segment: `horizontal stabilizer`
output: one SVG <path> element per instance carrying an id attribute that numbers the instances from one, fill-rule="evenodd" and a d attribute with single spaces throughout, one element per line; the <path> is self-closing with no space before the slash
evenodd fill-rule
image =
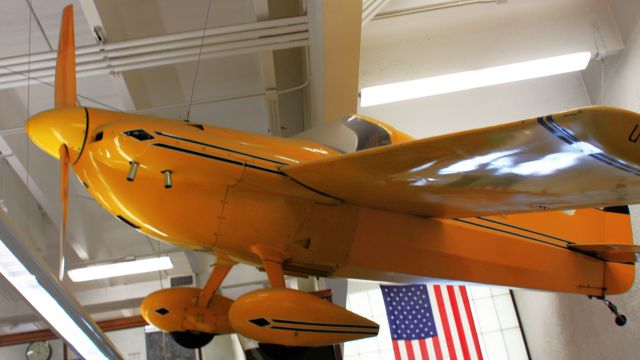
<path id="1" fill-rule="evenodd" d="M 620 263 L 634 263 L 639 261 L 638 255 L 640 254 L 640 245 L 620 244 L 597 244 L 595 245 L 573 245 L 569 246 L 570 249 L 596 257 L 606 261 Z"/>

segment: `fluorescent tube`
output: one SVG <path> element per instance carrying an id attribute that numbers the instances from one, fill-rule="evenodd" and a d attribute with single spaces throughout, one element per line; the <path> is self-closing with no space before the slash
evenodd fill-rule
<path id="1" fill-rule="evenodd" d="M 499 66 L 414 80 L 369 87 L 361 90 L 361 107 L 365 107 L 406 100 L 448 93 L 530 79 L 577 71 L 585 69 L 591 57 L 590 52 L 580 52 L 570 54 Z"/>
<path id="2" fill-rule="evenodd" d="M 101 265 L 89 266 L 88 267 L 75 269 L 68 271 L 69 278 L 75 282 L 80 282 L 136 274 L 169 269 L 174 268 L 169 256 L 163 257 L 152 258 L 130 261 L 126 261 Z"/>
<path id="3" fill-rule="evenodd" d="M 41 286 L 37 279 L 13 254 L 1 240 L 0 242 L 0 272 L 51 326 L 84 358 L 89 359 L 108 359 L 105 355 L 87 335 L 74 321 L 55 299 Z"/>

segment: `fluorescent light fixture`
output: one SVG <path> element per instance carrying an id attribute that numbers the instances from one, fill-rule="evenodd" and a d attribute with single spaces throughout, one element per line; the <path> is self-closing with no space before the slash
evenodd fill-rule
<path id="1" fill-rule="evenodd" d="M 169 256 L 160 257 L 152 258 L 130 261 L 126 261 L 101 265 L 89 266 L 88 267 L 75 269 L 68 271 L 69 278 L 75 282 L 80 282 L 129 275 L 169 269 L 174 268 Z"/>
<path id="2" fill-rule="evenodd" d="M 579 52 L 566 55 L 552 57 L 476 70 L 438 76 L 365 88 L 361 90 L 361 107 L 365 107 L 406 100 L 472 89 L 542 77 L 577 71 L 585 69 L 591 57 L 590 52 Z"/>
<path id="3" fill-rule="evenodd" d="M 49 292 L 42 287 L 35 275 L 30 272 L 7 247 L 4 243 L 0 241 L 0 272 L 17 290 L 50 325 L 85 359 L 108 359 L 105 355 L 78 325 L 52 296 Z"/>

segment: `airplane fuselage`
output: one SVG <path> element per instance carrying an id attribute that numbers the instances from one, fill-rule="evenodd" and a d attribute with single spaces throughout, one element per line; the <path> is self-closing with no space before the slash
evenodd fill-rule
<path id="1" fill-rule="evenodd" d="M 278 249 L 283 269 L 288 274 L 344 277 L 397 282 L 427 281 L 429 277 L 574 292 L 595 295 L 625 292 L 633 282 L 633 266 L 605 262 L 568 249 L 564 239 L 579 237 L 581 242 L 597 242 L 603 230 L 617 229 L 613 237 L 631 240 L 628 216 L 586 209 L 571 217 L 559 211 L 472 219 L 443 219 L 354 205 L 308 187 L 285 174 L 287 166 L 339 155 L 335 150 L 311 141 L 264 136 L 169 119 L 83 108 L 60 108 L 34 116 L 29 132 L 40 147 L 54 156 L 61 142 L 65 144 L 77 176 L 99 203 L 113 215 L 151 237 L 180 246 L 225 255 L 235 261 L 262 267 L 262 256 L 255 247 Z M 586 227 L 594 229 L 579 234 L 572 230 Z M 561 223 L 566 226 L 548 227 L 547 223 Z M 566 263 L 575 264 L 567 272 Z M 547 264 L 540 269 L 540 258 Z"/>
<path id="2" fill-rule="evenodd" d="M 285 248 L 297 241 L 305 241 L 302 229 L 315 204 L 338 205 L 339 201 L 298 184 L 280 171 L 279 167 L 333 155 L 336 151 L 308 141 L 296 139 L 290 140 L 212 127 L 183 121 L 119 113 L 87 108 L 88 123 L 86 140 L 73 166 L 79 179 L 100 204 L 112 214 L 142 232 L 159 240 L 185 247 L 210 251 L 220 248 L 240 259 L 258 261 L 248 248 L 254 243 L 266 243 Z M 132 166 L 139 167 L 133 176 L 129 176 Z M 170 172 L 170 186 L 166 186 L 167 172 Z"/>

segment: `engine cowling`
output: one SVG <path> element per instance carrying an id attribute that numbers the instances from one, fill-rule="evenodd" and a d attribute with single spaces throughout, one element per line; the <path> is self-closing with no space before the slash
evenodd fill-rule
<path id="1" fill-rule="evenodd" d="M 179 333 L 191 331 L 213 334 L 222 334 L 234 332 L 228 320 L 229 309 L 233 301 L 222 296 L 214 295 L 207 308 L 195 305 L 201 289 L 181 287 L 160 290 L 147 295 L 141 305 L 141 314 L 146 321 L 163 331 L 171 333 Z"/>
<path id="2" fill-rule="evenodd" d="M 292 346 L 321 346 L 378 335 L 379 327 L 376 323 L 338 306 L 312 295 L 289 289 L 265 289 L 251 292 L 240 297 L 232 304 L 229 313 L 229 319 L 233 328 L 242 335 L 264 343 Z"/>

